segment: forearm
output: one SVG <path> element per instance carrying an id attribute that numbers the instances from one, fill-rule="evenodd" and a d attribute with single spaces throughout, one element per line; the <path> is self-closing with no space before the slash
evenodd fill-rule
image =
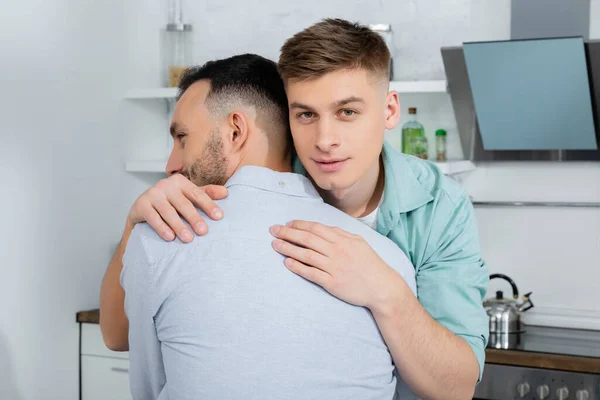
<path id="1" fill-rule="evenodd" d="M 479 364 L 469 344 L 433 319 L 412 294 L 400 276 L 394 294 L 382 302 L 380 307 L 372 307 L 372 312 L 384 339 L 392 355 L 395 364 L 404 382 L 420 397 L 426 399 L 471 399 L 479 374 Z"/>
<path id="2" fill-rule="evenodd" d="M 127 222 L 121 241 L 106 271 L 102 282 L 100 296 L 100 325 L 104 341 L 107 347 L 115 351 L 127 351 L 129 347 L 128 339 L 129 323 L 128 319 L 125 313 L 124 306 L 125 293 L 120 284 L 120 277 L 123 266 L 122 260 L 129 238 L 134 226 L 133 224 Z"/>

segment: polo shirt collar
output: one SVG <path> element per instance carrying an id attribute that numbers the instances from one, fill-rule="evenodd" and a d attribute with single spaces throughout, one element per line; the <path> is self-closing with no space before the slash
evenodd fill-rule
<path id="1" fill-rule="evenodd" d="M 322 201 L 321 197 L 309 179 L 304 176 L 294 173 L 277 172 L 267 168 L 256 166 L 243 166 L 236 171 L 224 186 L 228 188 L 238 185 L 253 187 L 258 189 L 292 196 L 301 197 L 317 198 Z"/>

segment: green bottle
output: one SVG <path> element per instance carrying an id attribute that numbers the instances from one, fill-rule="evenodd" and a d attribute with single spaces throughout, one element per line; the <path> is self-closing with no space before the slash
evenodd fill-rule
<path id="1" fill-rule="evenodd" d="M 410 120 L 403 125 L 402 130 L 402 152 L 408 154 L 412 154 L 411 149 L 411 145 L 410 138 L 419 138 L 425 136 L 424 128 L 422 124 L 417 121 L 417 108 L 412 107 L 408 109 Z"/>

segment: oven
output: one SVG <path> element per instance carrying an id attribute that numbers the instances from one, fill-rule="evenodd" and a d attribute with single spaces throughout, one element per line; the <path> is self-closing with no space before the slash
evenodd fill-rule
<path id="1" fill-rule="evenodd" d="M 526 326 L 525 332 L 515 341 L 490 341 L 486 350 L 486 364 L 481 382 L 477 385 L 474 398 L 482 400 L 511 400 L 515 399 L 556 400 L 600 400 L 600 331 L 533 326 Z M 507 342 L 515 345 L 504 346 Z"/>
<path id="2" fill-rule="evenodd" d="M 562 371 L 549 369 L 515 366 L 492 364 L 486 364 L 484 375 L 475 392 L 475 398 L 483 400 L 510 400 L 514 399 L 559 400 L 600 400 L 600 374 Z"/>

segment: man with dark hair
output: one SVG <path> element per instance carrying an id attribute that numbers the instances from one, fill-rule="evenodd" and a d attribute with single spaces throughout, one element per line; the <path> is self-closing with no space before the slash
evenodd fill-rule
<path id="1" fill-rule="evenodd" d="M 206 137 L 189 135 L 187 131 L 191 128 L 182 123 L 181 119 L 194 119 L 187 124 L 193 126 L 201 123 L 198 119 L 203 115 L 194 108 L 203 102 L 201 98 L 195 98 L 188 102 L 179 102 L 194 83 L 206 81 L 209 89 L 207 94 L 201 91 L 194 93 L 198 96 L 205 96 L 204 105 L 213 122 L 229 118 L 233 110 L 240 109 L 253 110 L 251 115 L 262 135 L 256 139 L 264 153 L 245 151 L 240 162 L 249 165 L 258 165 L 277 170 L 289 169 L 291 161 L 291 137 L 289 131 L 287 99 L 281 80 L 277 79 L 277 69 L 275 64 L 268 60 L 252 55 L 240 55 L 223 60 L 211 61 L 202 66 L 192 67 L 186 71 L 179 85 L 178 105 L 170 129 L 174 139 L 194 149 L 201 149 L 204 141 L 204 148 L 201 154 L 190 152 L 185 153 L 192 159 L 182 159 L 183 146 L 175 146 L 171 154 L 166 170 L 169 175 L 180 173 L 199 186 L 212 185 L 223 185 L 234 174 L 232 168 L 239 168 L 239 164 L 228 165 L 224 140 L 218 126 L 213 127 Z M 186 161 L 190 162 L 189 167 L 185 167 Z M 230 121 L 232 127 L 237 121 Z"/>
<path id="2" fill-rule="evenodd" d="M 175 142 L 166 170 L 172 176 L 182 175 L 196 185 L 225 184 L 230 194 L 218 203 L 226 215 L 221 222 L 209 221 L 210 232 L 189 242 L 165 241 L 148 225 L 129 218 L 122 245 L 126 247 L 121 275 L 121 284 L 125 293 L 125 308 L 129 323 L 130 382 L 134 399 L 356 399 L 392 399 L 395 389 L 394 364 L 370 312 L 366 308 L 344 302 L 281 266 L 284 258 L 274 250 L 269 227 L 296 219 L 317 220 L 363 237 L 388 267 L 380 271 L 381 278 L 400 276 L 415 296 L 414 269 L 403 252 L 392 242 L 353 218 L 324 203 L 310 181 L 302 175 L 291 173 L 291 157 L 288 143 L 287 104 L 283 85 L 274 63 L 259 56 L 247 54 L 213 62 L 187 71 L 181 82 L 179 98 L 172 118 L 171 129 Z M 108 267 L 118 274 L 119 262 Z M 111 337 L 105 323 L 102 332 Z"/>

